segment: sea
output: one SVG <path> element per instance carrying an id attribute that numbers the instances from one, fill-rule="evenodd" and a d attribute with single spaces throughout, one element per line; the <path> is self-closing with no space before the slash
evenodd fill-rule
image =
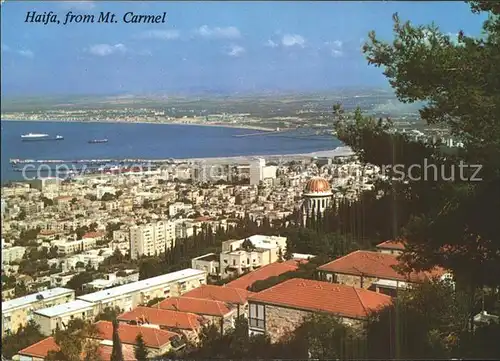
<path id="1" fill-rule="evenodd" d="M 175 159 L 238 156 L 300 154 L 334 149 L 342 144 L 332 136 L 316 136 L 312 137 L 294 136 L 293 132 L 282 136 L 270 133 L 238 137 L 238 135 L 261 133 L 261 131 L 250 129 L 242 129 L 230 127 L 162 124 L 125 123 L 70 122 L 32 121 L 1 121 L 1 183 L 22 180 L 22 173 L 15 171 L 9 162 L 10 159 L 30 159 L 39 160 L 54 159 L 72 161 L 78 159 L 122 159 L 126 158 L 145 159 Z M 27 133 L 45 133 L 51 136 L 61 135 L 65 140 L 55 141 L 21 142 L 21 135 Z M 108 143 L 88 144 L 88 140 L 108 138 Z"/>

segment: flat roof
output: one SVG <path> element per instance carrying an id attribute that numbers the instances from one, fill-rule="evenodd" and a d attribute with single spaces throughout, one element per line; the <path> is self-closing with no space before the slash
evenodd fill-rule
<path id="1" fill-rule="evenodd" d="M 127 284 L 96 292 L 81 296 L 78 297 L 78 299 L 90 302 L 97 302 L 122 296 L 134 292 L 147 289 L 158 286 L 162 284 L 180 281 L 183 279 L 191 277 L 206 275 L 205 271 L 190 268 L 155 277 Z"/>
<path id="2" fill-rule="evenodd" d="M 2 302 L 2 314 L 13 309 L 24 307 L 30 304 L 38 301 L 41 295 L 44 299 L 50 299 L 61 296 L 67 294 L 74 294 L 74 290 L 66 288 L 55 288 L 46 290 L 8 301 Z"/>
<path id="3" fill-rule="evenodd" d="M 77 312 L 83 310 L 93 308 L 94 304 L 89 302 L 77 299 L 77 300 L 47 308 L 35 311 L 34 313 L 47 317 L 55 317 L 69 313 Z"/>
<path id="4" fill-rule="evenodd" d="M 194 260 L 206 261 L 210 262 L 211 261 L 216 261 L 219 259 L 217 255 L 214 253 L 210 253 L 208 254 L 207 254 L 194 258 Z"/>

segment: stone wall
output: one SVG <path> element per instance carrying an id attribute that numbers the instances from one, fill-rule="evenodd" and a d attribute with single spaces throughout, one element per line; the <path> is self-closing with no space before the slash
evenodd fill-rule
<path id="1" fill-rule="evenodd" d="M 377 281 L 377 278 L 369 277 L 363 277 L 363 279 L 359 276 L 354 275 L 336 274 L 336 283 L 352 286 L 360 288 L 368 289 L 372 284 L 373 283 Z M 363 283 L 363 285 L 360 284 Z"/>
<path id="2" fill-rule="evenodd" d="M 288 334 L 292 332 L 299 327 L 308 316 L 312 315 L 313 312 L 270 305 L 265 305 L 266 331 L 270 337 L 272 342 L 277 342 L 279 341 Z M 347 318 L 341 318 L 341 321 L 360 331 L 364 330 L 365 321 Z"/>
<path id="3" fill-rule="evenodd" d="M 265 305 L 266 330 L 270 337 L 272 342 L 277 342 L 284 336 L 293 331 L 300 326 L 305 318 L 311 314 L 311 312 L 275 306 L 269 305 Z"/>

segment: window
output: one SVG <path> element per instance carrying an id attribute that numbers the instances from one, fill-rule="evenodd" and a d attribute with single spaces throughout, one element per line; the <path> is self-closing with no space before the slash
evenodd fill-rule
<path id="1" fill-rule="evenodd" d="M 264 330 L 265 328 L 265 309 L 264 305 L 262 305 L 250 304 L 249 325 L 251 328 L 255 328 Z"/>

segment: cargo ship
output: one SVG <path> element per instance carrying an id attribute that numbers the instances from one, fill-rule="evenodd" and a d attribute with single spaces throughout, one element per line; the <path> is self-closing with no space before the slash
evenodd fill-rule
<path id="1" fill-rule="evenodd" d="M 55 137 L 51 137 L 49 134 L 33 133 L 29 133 L 27 134 L 21 135 L 22 142 L 23 141 L 48 141 L 63 140 L 64 138 L 63 136 L 57 135 Z"/>
<path id="2" fill-rule="evenodd" d="M 92 139 L 94 140 L 89 140 L 88 143 L 92 144 L 107 143 L 108 141 L 108 139 Z"/>

